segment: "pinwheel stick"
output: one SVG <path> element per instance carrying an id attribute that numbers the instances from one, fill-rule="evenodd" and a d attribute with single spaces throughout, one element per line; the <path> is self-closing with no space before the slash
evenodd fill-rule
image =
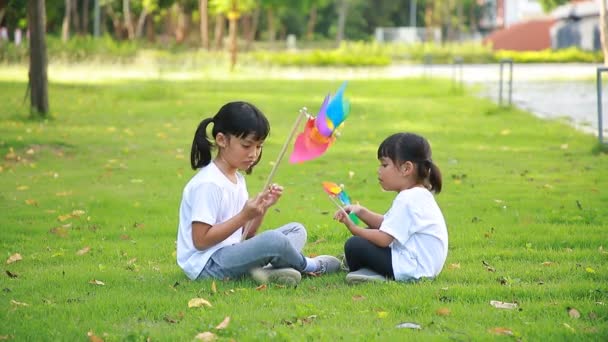
<path id="1" fill-rule="evenodd" d="M 307 114 L 307 108 L 303 107 L 299 112 L 299 114 L 291 131 L 284 143 L 275 162 L 263 187 L 261 191 L 265 191 L 269 187 L 276 172 L 291 142 L 303 119 Z M 241 241 L 246 239 L 250 229 L 252 221 L 248 221 L 244 227 L 242 236 L 241 237 Z"/>
<path id="2" fill-rule="evenodd" d="M 335 200 L 334 196 L 328 195 L 329 199 L 346 215 L 348 216 L 349 214 L 345 211 L 344 207 L 343 207 Z"/>

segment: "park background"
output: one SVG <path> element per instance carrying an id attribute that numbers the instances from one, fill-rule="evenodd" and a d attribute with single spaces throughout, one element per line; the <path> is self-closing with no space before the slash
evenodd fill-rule
<path id="1" fill-rule="evenodd" d="M 6 261 L 0 281 L 0 340 L 337 340 L 489 340 L 605 340 L 608 335 L 607 284 L 607 157 L 595 105 L 596 73 L 603 64 L 603 1 L 414 1 L 155 1 L 119 0 L 1 1 L 0 8 L 0 250 Z M 321 181 L 341 182 L 352 198 L 377 211 L 386 211 L 394 195 L 380 191 L 376 178 L 375 150 L 384 137 L 396 131 L 414 131 L 429 138 L 444 180 L 444 191 L 436 197 L 449 223 L 450 245 L 447 263 L 438 279 L 412 284 L 391 283 L 347 286 L 343 274 L 305 278 L 296 289 L 273 285 L 259 286 L 250 280 L 190 282 L 175 263 L 177 211 L 183 186 L 193 174 L 187 158 L 195 126 L 229 100 L 248 100 L 265 111 L 272 125 L 262 161 L 247 180 L 250 193 L 260 190 L 302 106 L 316 114 L 324 96 L 335 91 L 345 79 L 352 109 L 341 136 L 322 158 L 301 164 L 281 163 L 274 181 L 286 186 L 285 196 L 264 222 L 268 229 L 293 220 L 304 222 L 310 235 L 305 255 L 340 254 L 349 232 L 330 219 L 335 208 L 322 190 Z M 518 96 L 531 90 L 525 80 L 544 85 L 535 92 L 543 98 L 538 107 L 525 107 Z M 509 101 L 506 72 L 501 102 L 497 91 L 501 65 L 506 68 L 513 64 L 513 102 Z M 574 124 L 569 104 L 584 98 L 585 123 Z M 552 119 L 539 118 L 544 110 L 556 113 Z"/>

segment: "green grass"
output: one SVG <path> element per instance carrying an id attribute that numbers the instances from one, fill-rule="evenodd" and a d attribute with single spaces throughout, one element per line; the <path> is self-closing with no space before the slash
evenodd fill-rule
<path id="1" fill-rule="evenodd" d="M 0 252 L 5 261 L 16 252 L 24 259 L 4 266 L 15 278 L 0 274 L 0 336 L 20 340 L 85 340 L 89 331 L 106 340 L 192 340 L 199 332 L 212 331 L 222 340 L 511 340 L 606 340 L 608 336 L 608 155 L 596 147 L 596 139 L 557 122 L 543 121 L 516 109 L 502 108 L 451 89 L 451 83 L 414 78 L 410 80 L 349 82 L 347 93 L 353 107 L 342 136 L 322 158 L 299 165 L 282 164 L 274 180 L 287 188 L 281 201 L 265 220 L 265 227 L 275 227 L 292 220 L 304 222 L 310 234 L 305 254 L 341 254 L 349 232 L 330 218 L 335 209 L 320 187 L 323 180 L 344 183 L 352 198 L 381 213 L 389 207 L 394 194 L 381 192 L 376 180 L 376 148 L 385 136 L 397 131 L 416 131 L 431 140 L 435 161 L 443 171 L 444 189 L 437 199 L 445 214 L 450 236 L 449 257 L 439 279 L 413 284 L 392 283 L 346 286 L 343 274 L 304 279 L 295 290 L 273 286 L 259 290 L 251 280 L 215 281 L 217 292 L 212 291 L 212 281 L 190 282 L 174 262 L 178 206 L 183 186 L 194 173 L 189 168 L 189 149 L 194 130 L 201 119 L 214 114 L 227 101 L 241 99 L 255 103 L 269 116 L 272 126 L 262 162 L 247 179 L 251 194 L 259 191 L 301 105 L 316 112 L 326 92 L 335 91 L 341 82 L 311 81 L 203 81 L 197 82 L 135 81 L 98 84 L 51 84 L 50 93 L 53 120 L 31 121 L 23 101 L 25 83 L 0 81 Z M 212 308 L 187 308 L 189 299 L 202 296 L 213 304 Z M 489 304 L 491 300 L 519 303 L 516 310 L 496 309 Z M 395 328 L 404 321 L 422 325 L 420 330 Z M 496 328 L 509 329 L 514 336 L 498 336 L 491 332 Z M 226 330 L 214 329 L 227 315 L 232 319 Z M 581 317 L 570 317 L 567 308 L 576 308 Z M 79 209 L 85 214 L 59 220 Z M 80 256 L 76 253 L 87 245 L 91 251 Z M 106 283 L 102 286 L 88 283 L 93 279 Z"/>

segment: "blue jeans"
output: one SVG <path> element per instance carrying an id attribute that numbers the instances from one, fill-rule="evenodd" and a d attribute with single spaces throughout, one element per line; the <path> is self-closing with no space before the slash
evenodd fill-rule
<path id="1" fill-rule="evenodd" d="M 236 279 L 248 275 L 251 270 L 258 267 L 263 267 L 269 264 L 276 268 L 290 267 L 302 272 L 306 265 L 306 260 L 301 251 L 306 243 L 307 235 L 304 226 L 296 222 L 292 222 L 274 230 L 266 231 L 240 243 L 220 248 L 211 257 L 197 279 L 213 278 L 218 279 Z"/>

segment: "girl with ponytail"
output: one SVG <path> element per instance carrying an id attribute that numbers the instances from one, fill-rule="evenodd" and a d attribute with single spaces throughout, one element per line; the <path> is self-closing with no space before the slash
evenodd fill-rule
<path id="1" fill-rule="evenodd" d="M 377 157 L 380 163 L 378 170 L 378 179 L 382 188 L 387 191 L 395 191 L 397 195 L 388 211 L 384 215 L 376 213 L 360 205 L 349 205 L 335 213 L 334 218 L 345 225 L 353 235 L 345 244 L 345 258 L 350 271 L 346 277 L 346 282 L 353 283 L 391 279 L 402 281 L 416 281 L 422 278 L 434 278 L 440 273 L 447 257 L 448 245 L 448 235 L 444 217 L 433 196 L 442 190 L 442 180 L 440 171 L 431 158 L 431 149 L 427 140 L 421 136 L 411 133 L 398 133 L 390 136 L 383 141 L 378 148 Z M 369 227 L 363 228 L 356 226 L 348 215 L 352 211 Z"/>
<path id="2" fill-rule="evenodd" d="M 232 279 L 250 275 L 258 282 L 276 282 L 295 286 L 300 281 L 302 272 L 327 273 L 339 270 L 341 261 L 331 256 L 304 257 L 301 252 L 306 240 L 306 230 L 300 223 L 292 222 L 279 228 L 256 234 L 268 209 L 278 202 L 284 189 L 276 183 L 250 199 L 244 177 L 240 171 L 250 174 L 261 158 L 263 144 L 270 131 L 269 122 L 261 111 L 252 104 L 238 101 L 225 104 L 214 117 L 202 120 L 196 130 L 192 144 L 190 165 L 197 172 L 184 188 L 179 211 L 179 223 L 177 237 L 177 263 L 192 280 L 205 278 Z M 240 243 L 245 224 L 250 227 L 247 239 Z M 218 152 L 212 157 L 214 148 Z"/>

